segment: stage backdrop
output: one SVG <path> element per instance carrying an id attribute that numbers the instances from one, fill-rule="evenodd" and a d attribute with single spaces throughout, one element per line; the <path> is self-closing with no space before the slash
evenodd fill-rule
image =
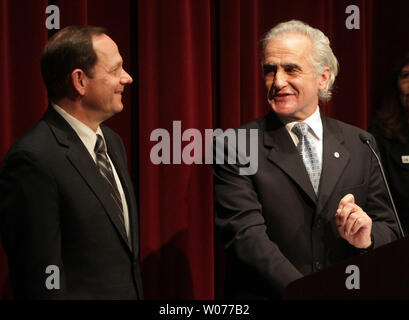
<path id="1" fill-rule="evenodd" d="M 198 164 L 153 165 L 150 158 L 151 148 L 158 142 L 150 140 L 151 132 L 158 128 L 166 129 L 174 138 L 173 125 L 181 125 L 181 133 L 190 128 L 199 129 L 204 143 L 205 129 L 235 127 L 265 114 L 268 110 L 260 69 L 260 40 L 263 34 L 277 23 L 292 19 L 302 20 L 324 31 L 330 39 L 335 55 L 339 58 L 340 68 L 333 100 L 322 108 L 327 115 L 360 127 L 366 128 L 374 98 L 382 90 L 387 75 L 397 57 L 409 49 L 407 13 L 409 6 L 406 1 L 300 0 L 277 1 L 271 0 L 115 0 L 35 0 L 0 0 L 0 163 L 13 142 L 40 119 L 47 106 L 47 96 L 41 79 L 39 61 L 43 46 L 53 31 L 45 28 L 47 5 L 57 5 L 60 11 L 61 28 L 73 24 L 86 24 L 106 27 L 118 45 L 124 60 L 124 65 L 135 80 L 124 96 L 124 111 L 107 122 L 124 140 L 128 153 L 129 163 L 139 202 L 141 237 L 141 256 L 145 295 L 147 299 L 210 299 L 223 297 L 224 254 L 214 233 L 212 175 L 209 166 Z M 0 246 L 0 298 L 12 298 L 7 272 L 7 259 Z M 345 23 L 349 14 L 344 12 L 349 5 L 356 5 L 360 11 L 359 29 L 348 30 Z"/>

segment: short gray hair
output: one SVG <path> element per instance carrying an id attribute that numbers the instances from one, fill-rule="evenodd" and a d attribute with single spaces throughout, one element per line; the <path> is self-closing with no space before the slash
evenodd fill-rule
<path id="1" fill-rule="evenodd" d="M 286 22 L 280 23 L 267 32 L 262 41 L 262 63 L 264 63 L 264 52 L 266 47 L 271 40 L 281 34 L 289 34 L 289 33 L 305 35 L 311 40 L 313 53 L 309 60 L 316 76 L 322 73 L 325 67 L 329 67 L 330 71 L 329 81 L 326 88 L 318 92 L 318 96 L 321 101 L 329 101 L 332 95 L 332 88 L 338 73 L 339 64 L 330 46 L 330 42 L 327 36 L 325 36 L 323 32 L 318 29 L 314 28 L 303 22 L 296 20 L 291 20 Z"/>

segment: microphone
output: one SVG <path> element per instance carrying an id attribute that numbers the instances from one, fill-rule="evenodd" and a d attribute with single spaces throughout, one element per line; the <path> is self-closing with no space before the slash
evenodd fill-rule
<path id="1" fill-rule="evenodd" d="M 367 145 L 377 160 L 378 164 L 380 168 L 381 172 L 387 191 L 389 199 L 392 205 L 393 212 L 401 234 L 401 238 L 404 238 L 404 234 L 398 215 L 392 196 L 389 187 L 381 162 L 377 154 L 370 144 L 370 137 L 368 133 L 361 132 L 360 134 L 359 132 L 359 137 L 362 142 Z"/>

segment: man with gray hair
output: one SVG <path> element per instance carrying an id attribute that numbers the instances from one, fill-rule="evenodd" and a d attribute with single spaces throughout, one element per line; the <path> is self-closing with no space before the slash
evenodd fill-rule
<path id="1" fill-rule="evenodd" d="M 328 38 L 319 30 L 299 21 L 292 20 L 277 25 L 266 34 L 263 43 L 263 70 L 268 102 L 271 108 L 269 114 L 241 127 L 247 129 L 258 129 L 258 155 L 258 168 L 254 175 L 240 175 L 238 166 L 227 164 L 214 164 L 216 216 L 216 225 L 228 255 L 226 278 L 226 298 L 254 298 L 258 299 L 279 298 L 288 284 L 297 279 L 358 254 L 383 245 L 396 239 L 398 233 L 378 166 L 369 149 L 360 140 L 361 129 L 324 116 L 319 109 L 319 100 L 326 101 L 331 97 L 331 89 L 338 71 L 338 62 L 330 47 Z"/>

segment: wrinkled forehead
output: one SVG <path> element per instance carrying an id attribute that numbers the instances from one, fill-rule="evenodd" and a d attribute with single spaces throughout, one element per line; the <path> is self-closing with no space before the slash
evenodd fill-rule
<path id="1" fill-rule="evenodd" d="M 269 41 L 265 48 L 264 53 L 264 58 L 265 62 L 276 63 L 285 63 L 297 61 L 303 61 L 307 59 L 312 53 L 312 44 L 310 39 L 306 36 L 298 34 L 288 33 L 284 33 L 286 34 L 281 34 Z"/>

